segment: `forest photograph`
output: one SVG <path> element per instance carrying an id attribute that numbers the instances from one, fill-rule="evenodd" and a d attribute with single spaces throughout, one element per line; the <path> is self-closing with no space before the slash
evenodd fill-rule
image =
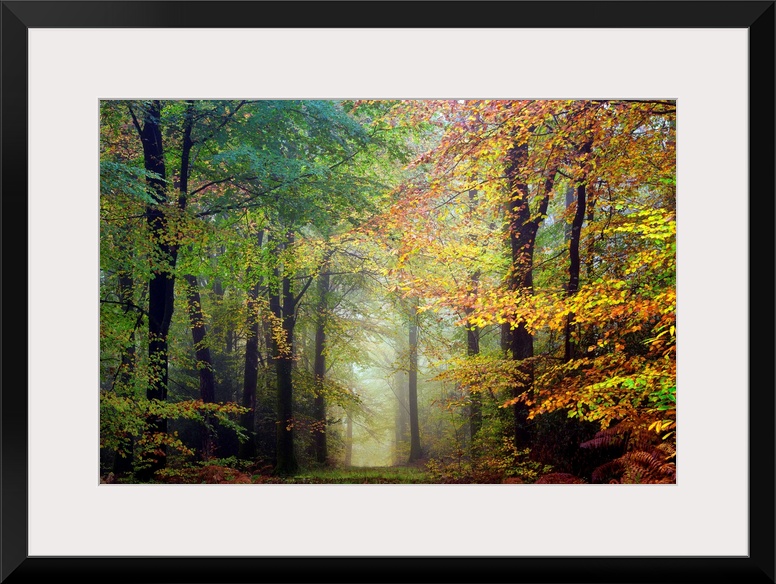
<path id="1" fill-rule="evenodd" d="M 99 479 L 101 484 L 676 484 L 676 101 L 669 99 L 360 99 L 100 100 L 99 293 Z"/>

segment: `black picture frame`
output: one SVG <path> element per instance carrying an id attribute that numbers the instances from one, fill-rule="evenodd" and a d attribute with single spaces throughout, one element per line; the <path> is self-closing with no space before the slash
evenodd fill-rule
<path id="1" fill-rule="evenodd" d="M 6 285 L 2 289 L 3 322 L 0 450 L 2 507 L 0 581 L 11 583 L 77 581 L 82 583 L 169 582 L 580 582 L 674 582 L 737 583 L 774 582 L 774 58 L 774 1 L 581 1 L 413 3 L 359 2 L 359 16 L 349 20 L 343 17 L 355 3 L 321 2 L 190 1 L 62 1 L 2 1 L 2 20 L 2 270 Z M 749 33 L 749 106 L 750 115 L 749 138 L 749 193 L 757 193 L 756 203 L 749 206 L 749 327 L 749 555 L 745 557 L 202 557 L 29 557 L 27 550 L 27 443 L 28 429 L 27 380 L 27 312 L 32 309 L 27 300 L 28 149 L 27 31 L 35 27 L 141 27 L 258 27 L 457 27 L 468 26 L 465 13 L 499 14 L 476 23 L 481 29 L 513 21 L 518 27 L 596 28 L 747 28 Z"/>

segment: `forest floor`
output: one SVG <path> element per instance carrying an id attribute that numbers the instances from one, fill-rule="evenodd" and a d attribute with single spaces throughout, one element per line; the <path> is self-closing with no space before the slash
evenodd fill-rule
<path id="1" fill-rule="evenodd" d="M 306 472 L 291 478 L 286 481 L 294 483 L 371 484 L 412 484 L 432 482 L 426 471 L 421 468 L 411 467 L 394 466 L 390 467 L 357 467 L 330 469 L 324 469 Z"/>
<path id="2" fill-rule="evenodd" d="M 183 467 L 163 469 L 151 483 L 182 484 L 426 484 L 525 483 L 523 479 L 512 476 L 501 476 L 499 472 L 468 471 L 459 467 L 442 467 L 421 461 L 409 465 L 364 467 L 324 467 L 301 470 L 292 476 L 279 476 L 274 474 L 272 464 L 239 468 L 222 465 L 222 461 L 206 464 L 200 463 Z M 549 484 L 566 483 L 573 484 L 586 482 L 578 477 L 563 473 L 545 473 L 535 482 Z M 101 476 L 100 482 L 104 484 L 120 483 L 135 484 L 133 477 L 114 477 L 113 473 Z"/>
<path id="3" fill-rule="evenodd" d="M 270 477 L 256 476 L 252 477 L 252 482 L 268 482 L 286 484 L 420 484 L 434 482 L 425 470 L 421 468 L 406 466 L 392 466 L 390 467 L 354 467 L 307 470 L 291 477 Z"/>
<path id="4" fill-rule="evenodd" d="M 278 476 L 272 473 L 271 465 L 254 470 L 234 468 L 217 464 L 209 464 L 201 466 L 188 466 L 184 468 L 174 468 L 163 470 L 155 482 L 171 484 L 425 484 L 438 482 L 424 466 L 355 467 L 306 469 L 292 476 Z M 101 477 L 100 482 L 104 484 L 121 483 L 136 483 L 129 477 L 117 478 L 110 473 Z"/>

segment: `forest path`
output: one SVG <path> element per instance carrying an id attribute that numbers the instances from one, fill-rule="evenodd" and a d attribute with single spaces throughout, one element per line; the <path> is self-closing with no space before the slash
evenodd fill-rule
<path id="1" fill-rule="evenodd" d="M 434 482 L 425 469 L 411 466 L 386 466 L 384 467 L 355 467 L 307 470 L 292 477 L 285 477 L 281 482 L 295 484 L 420 484 Z"/>

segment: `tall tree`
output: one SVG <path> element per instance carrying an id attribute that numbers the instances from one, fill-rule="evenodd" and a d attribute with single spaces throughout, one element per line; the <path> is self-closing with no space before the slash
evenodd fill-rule
<path id="1" fill-rule="evenodd" d="M 409 352 L 408 375 L 409 381 L 408 392 L 410 436 L 410 444 L 409 463 L 415 462 L 423 457 L 421 448 L 418 405 L 418 300 L 415 296 L 409 303 L 408 320 L 408 340 Z"/>
<path id="2" fill-rule="evenodd" d="M 318 298 L 315 333 L 314 366 L 315 387 L 314 410 L 315 429 L 314 434 L 315 458 L 318 463 L 326 463 L 328 455 L 327 444 L 325 385 L 326 365 L 326 327 L 329 311 L 328 301 L 330 290 L 330 261 L 333 250 L 325 250 L 321 268 L 317 278 L 317 286 Z"/>
<path id="3" fill-rule="evenodd" d="M 276 267 L 270 292 L 269 305 L 274 317 L 273 348 L 277 382 L 277 450 L 276 473 L 283 475 L 294 474 L 299 468 L 294 448 L 294 389 L 293 374 L 294 352 L 294 331 L 296 323 L 296 307 L 312 281 L 312 277 L 308 278 L 306 283 L 296 296 L 293 294 L 292 281 L 293 272 L 287 258 L 281 268 Z M 293 251 L 295 236 L 293 230 L 287 230 L 284 239 L 279 245 L 278 249 L 286 254 L 286 259 Z"/>
<path id="4" fill-rule="evenodd" d="M 196 365 L 199 375 L 199 389 L 200 399 L 205 403 L 215 403 L 215 380 L 213 363 L 206 337 L 205 320 L 201 304 L 201 298 L 199 292 L 199 286 L 196 276 L 188 274 L 184 277 L 187 285 L 187 305 L 195 351 Z M 207 417 L 206 422 L 201 431 L 202 438 L 200 456 L 204 461 L 214 456 L 215 440 L 213 433 L 213 422 L 211 417 Z"/>
<path id="5" fill-rule="evenodd" d="M 214 367 L 206 337 L 206 330 L 198 282 L 196 276 L 186 273 L 185 280 L 188 286 L 187 293 L 187 304 L 195 351 L 196 364 L 199 372 L 199 381 L 200 399 L 205 403 L 215 403 L 215 384 Z M 195 112 L 195 101 L 187 100 L 183 116 L 180 161 L 178 208 L 185 212 L 189 193 L 189 181 L 191 169 L 191 154 L 194 143 L 192 136 Z M 213 419 L 211 415 L 206 415 L 204 425 L 202 429 L 201 457 L 206 460 L 213 456 L 214 450 Z"/>
<path id="6" fill-rule="evenodd" d="M 587 174 L 586 163 L 592 147 L 592 141 L 586 140 L 579 149 L 578 156 L 579 163 L 582 167 L 576 188 L 576 202 L 575 211 L 570 229 L 569 244 L 569 280 L 566 293 L 571 297 L 579 290 L 580 264 L 580 255 L 579 250 L 582 228 L 587 208 L 587 191 L 586 186 Z M 574 349 L 572 341 L 572 329 L 574 316 L 571 312 L 567 317 L 564 338 L 564 360 L 569 361 L 574 355 Z"/>
<path id="7" fill-rule="evenodd" d="M 393 386 L 396 396 L 395 408 L 394 429 L 395 460 L 396 464 L 402 464 L 406 458 L 406 446 L 408 438 L 409 417 L 408 386 L 406 381 L 407 373 L 403 368 L 397 368 L 394 374 Z M 399 453 L 405 452 L 404 457 Z"/>
<path id="8" fill-rule="evenodd" d="M 509 197 L 508 215 L 512 262 L 508 278 L 508 287 L 510 291 L 519 293 L 526 297 L 533 295 L 533 278 L 534 254 L 537 232 L 542 221 L 546 214 L 557 171 L 553 168 L 547 173 L 537 208 L 533 213 L 530 206 L 531 199 L 528 185 L 525 180 L 528 155 L 528 139 L 524 137 L 508 150 L 506 171 Z M 513 389 L 514 435 L 514 443 L 517 450 L 529 447 L 531 438 L 528 422 L 530 392 L 533 388 L 534 374 L 532 359 L 534 355 L 533 336 L 529 331 L 525 319 L 519 319 L 516 325 L 511 331 L 510 348 L 512 359 L 519 362 L 518 375 Z"/>
<path id="9" fill-rule="evenodd" d="M 345 451 L 344 458 L 344 463 L 345 467 L 350 467 L 352 464 L 353 442 L 353 420 L 351 414 L 347 412 L 346 419 Z"/>
<path id="10" fill-rule="evenodd" d="M 482 426 L 482 402 L 480 392 L 472 391 L 469 387 L 470 399 L 469 424 L 470 446 L 471 454 L 475 451 L 475 438 Z M 466 317 L 467 356 L 472 357 L 480 354 L 480 332 L 477 326 L 470 322 L 468 317 L 473 311 L 472 306 L 464 306 Z M 478 268 L 469 277 L 470 287 L 469 295 L 474 298 L 478 294 L 479 282 L 481 274 Z M 470 222 L 477 207 L 477 189 L 470 189 L 468 211 Z M 473 233 L 468 236 L 471 243 L 476 244 L 477 236 Z"/>
<path id="11" fill-rule="evenodd" d="M 146 206 L 146 218 L 155 254 L 152 260 L 152 273 L 148 287 L 148 334 L 149 378 L 147 396 L 149 400 L 166 401 L 168 381 L 168 335 L 174 307 L 174 272 L 179 246 L 168 237 L 165 207 L 168 201 L 168 190 L 165 157 L 161 128 L 161 102 L 153 99 L 143 112 L 141 124 L 130 105 L 130 112 L 142 144 L 146 179 L 153 202 Z M 166 446 L 158 441 L 160 436 L 167 433 L 167 419 L 158 415 L 150 415 L 148 421 L 148 432 L 152 447 L 148 465 L 139 472 L 142 479 L 150 479 L 156 471 L 166 466 Z"/>
<path id="12" fill-rule="evenodd" d="M 249 266 L 248 276 L 254 278 L 255 282 L 249 288 L 246 307 L 247 311 L 247 336 L 245 346 L 244 373 L 243 378 L 242 405 L 249 410 L 243 415 L 242 424 L 250 438 L 241 445 L 241 457 L 249 459 L 255 457 L 255 447 L 254 426 L 260 355 L 259 344 L 261 323 L 259 298 L 262 282 L 261 275 L 255 275 Z M 256 237 L 256 246 L 260 250 L 262 246 L 264 237 L 264 230 L 260 229 Z"/>

